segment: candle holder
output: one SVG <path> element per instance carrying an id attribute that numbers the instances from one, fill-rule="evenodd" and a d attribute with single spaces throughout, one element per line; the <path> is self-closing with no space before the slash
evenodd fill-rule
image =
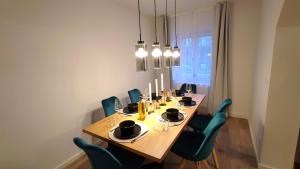
<path id="1" fill-rule="evenodd" d="M 161 91 L 161 101 L 160 106 L 166 106 L 166 93 L 163 91 Z"/>

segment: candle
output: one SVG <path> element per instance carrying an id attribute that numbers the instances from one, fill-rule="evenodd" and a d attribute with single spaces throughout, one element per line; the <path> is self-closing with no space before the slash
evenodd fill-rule
<path id="1" fill-rule="evenodd" d="M 151 104 L 152 102 L 152 96 L 151 83 L 149 83 L 149 98 Z"/>
<path id="2" fill-rule="evenodd" d="M 156 97 L 158 97 L 158 81 L 159 80 L 155 79 L 155 87 L 156 93 Z"/>
<path id="3" fill-rule="evenodd" d="M 163 84 L 163 73 L 161 73 L 161 91 L 165 90 L 164 89 Z"/>

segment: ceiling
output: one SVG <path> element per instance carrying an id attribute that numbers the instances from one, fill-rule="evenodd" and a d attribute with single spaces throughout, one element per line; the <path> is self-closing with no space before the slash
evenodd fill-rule
<path id="1" fill-rule="evenodd" d="M 209 8 L 213 6 L 218 0 L 177 0 L 177 12 L 179 13 L 196 10 L 198 9 Z M 147 15 L 154 16 L 154 0 L 140 0 L 141 10 L 142 14 Z M 137 10 L 137 0 L 114 0 L 117 2 L 132 9 L 133 10 Z M 165 0 L 156 0 L 157 6 L 157 11 L 158 15 L 166 14 L 165 13 Z M 168 15 L 174 15 L 175 7 L 175 0 L 168 0 Z"/>

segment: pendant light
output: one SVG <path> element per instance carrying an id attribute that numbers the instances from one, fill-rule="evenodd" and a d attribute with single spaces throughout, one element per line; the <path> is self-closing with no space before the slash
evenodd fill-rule
<path id="1" fill-rule="evenodd" d="M 177 17 L 176 19 L 177 12 L 176 14 L 177 10 L 176 12 L 177 4 L 177 2 L 176 1 L 178 0 L 175 0 L 175 46 L 173 50 L 172 60 L 173 66 L 180 66 L 180 50 L 177 44 L 177 35 L 176 22 Z"/>
<path id="2" fill-rule="evenodd" d="M 168 29 L 164 29 L 166 30 L 166 43 L 164 47 L 164 51 L 163 53 L 165 65 L 166 68 L 170 68 L 172 66 L 171 62 L 173 53 L 172 55 L 172 49 L 168 41 L 168 36 L 167 38 L 168 33 Z M 168 7 L 167 0 L 166 1 L 166 17 L 165 15 L 166 19 L 165 17 L 166 22 L 168 21 L 167 10 L 167 5 Z M 166 24 L 167 26 L 167 23 Z"/>
<path id="3" fill-rule="evenodd" d="M 139 25 L 139 40 L 135 46 L 136 65 L 136 71 L 146 71 L 147 69 L 147 57 L 148 55 L 147 48 L 146 44 L 142 40 L 141 28 L 141 24 L 140 19 L 141 21 L 140 14 L 140 1 L 138 0 L 138 7 Z"/>
<path id="4" fill-rule="evenodd" d="M 156 21 L 157 17 L 156 12 L 156 0 L 154 0 L 155 17 L 155 41 L 152 46 L 152 53 L 151 53 L 153 58 L 154 64 L 154 69 L 160 69 L 161 67 L 162 62 L 161 61 L 162 52 L 160 46 L 159 42 L 157 40 L 157 26 Z"/>

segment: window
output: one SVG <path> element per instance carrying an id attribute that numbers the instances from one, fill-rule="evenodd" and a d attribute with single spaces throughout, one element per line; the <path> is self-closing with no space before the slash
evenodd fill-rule
<path id="1" fill-rule="evenodd" d="M 193 83 L 208 86 L 210 85 L 211 75 L 212 52 L 212 37 L 209 33 L 205 35 L 201 35 L 192 37 L 188 37 L 182 38 L 179 44 L 181 51 L 181 67 L 173 67 L 172 72 L 172 78 L 173 84 L 189 83 Z"/>

